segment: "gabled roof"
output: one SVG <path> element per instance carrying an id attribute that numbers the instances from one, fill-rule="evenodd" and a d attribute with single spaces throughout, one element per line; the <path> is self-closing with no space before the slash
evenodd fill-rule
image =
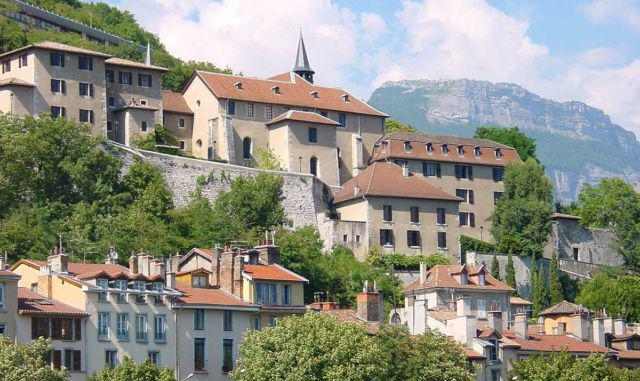
<path id="1" fill-rule="evenodd" d="M 23 51 L 35 48 L 64 52 L 68 53 L 72 53 L 84 55 L 89 55 L 106 58 L 111 57 L 109 54 L 98 52 L 61 43 L 50 41 L 42 41 L 36 43 L 30 44 L 6 53 L 0 55 L 0 58 L 14 54 Z"/>
<path id="2" fill-rule="evenodd" d="M 510 304 L 515 305 L 533 305 L 533 303 L 520 297 L 515 296 L 511 296 L 509 300 L 510 300 Z"/>
<path id="3" fill-rule="evenodd" d="M 301 282 L 308 282 L 308 280 L 281 266 L 276 264 L 261 264 L 253 265 L 245 264 L 243 267 L 243 271 L 244 275 L 253 280 L 267 280 L 278 281 Z"/>
<path id="4" fill-rule="evenodd" d="M 163 106 L 163 110 L 166 111 L 185 114 L 193 115 L 193 111 L 189 107 L 181 93 L 176 93 L 168 90 L 164 90 L 162 94 Z"/>
<path id="5" fill-rule="evenodd" d="M 458 163 L 479 164 L 497 166 L 503 166 L 513 161 L 522 162 L 516 150 L 509 146 L 484 139 L 466 138 L 451 136 L 428 135 L 420 132 L 392 132 L 384 135 L 374 146 L 371 161 L 375 161 L 391 159 L 411 159 Z M 443 144 L 447 146 L 449 151 L 446 155 L 442 151 Z M 463 154 L 459 155 L 457 151 L 458 146 L 463 146 Z M 495 153 L 496 148 L 500 150 L 501 158 L 497 159 Z M 406 150 L 404 142 L 410 142 L 411 150 Z M 427 151 L 427 142 L 433 147 L 432 153 Z M 477 146 L 481 155 L 477 156 L 474 151 Z"/>
<path id="6" fill-rule="evenodd" d="M 179 304 L 205 306 L 219 306 L 234 307 L 255 308 L 257 311 L 257 306 L 243 300 L 242 299 L 219 288 L 199 288 L 189 287 L 178 283 L 175 289 L 183 294 L 175 300 Z"/>
<path id="7" fill-rule="evenodd" d="M 288 112 L 281 114 L 265 124 L 269 125 L 276 124 L 276 123 L 288 120 L 296 121 L 319 124 L 335 126 L 340 126 L 340 124 L 331 119 L 320 115 L 314 112 L 310 112 L 294 110 L 287 111 Z"/>
<path id="8" fill-rule="evenodd" d="M 105 63 L 111 65 L 123 66 L 151 70 L 165 72 L 169 70 L 163 67 L 152 65 L 148 65 L 144 63 L 115 57 L 111 57 L 106 60 Z"/>
<path id="9" fill-rule="evenodd" d="M 114 276 L 124 272 L 128 274 L 129 270 L 128 268 L 117 264 L 83 263 L 78 263 L 70 262 L 68 265 L 68 274 L 74 276 L 80 276 L 84 274 L 104 271 L 107 275 Z M 14 270 L 20 264 L 25 264 L 33 268 L 39 269 L 42 266 L 47 264 L 47 261 L 28 259 L 22 259 L 11 266 L 10 270 Z"/>
<path id="10" fill-rule="evenodd" d="M 318 86 L 308 82 L 296 74 L 291 74 L 290 80 L 285 80 L 279 75 L 280 80 L 252 78 L 234 75 L 208 72 L 204 71 L 196 71 L 191 80 L 196 76 L 201 78 L 216 97 L 220 98 L 271 104 L 278 104 L 302 108 L 331 110 L 384 117 L 386 115 L 342 89 Z M 312 96 L 313 91 L 317 93 L 317 98 Z M 235 85 L 241 83 L 241 90 Z M 274 92 L 274 87 L 279 89 L 278 93 Z M 344 100 L 345 94 L 349 100 Z"/>
<path id="11" fill-rule="evenodd" d="M 583 341 L 566 335 L 529 334 L 529 338 L 525 339 L 517 335 L 512 331 L 504 330 L 503 337 L 518 345 L 520 350 L 539 352 L 557 352 L 565 350 L 571 353 L 610 353 L 614 351 L 587 341 Z"/>
<path id="12" fill-rule="evenodd" d="M 511 287 L 487 274 L 485 276 L 486 285 L 482 286 L 475 283 L 473 279 L 469 278 L 467 285 L 462 285 L 454 275 L 460 272 L 466 265 L 436 265 L 426 272 L 426 282 L 420 285 L 420 279 L 417 279 L 406 286 L 403 291 L 408 291 L 432 288 L 453 288 L 469 290 L 506 291 L 505 292 L 515 291 Z M 477 271 L 477 267 L 467 266 L 470 272 Z"/>
<path id="13" fill-rule="evenodd" d="M 54 299 L 48 298 L 38 293 L 23 287 L 18 287 L 18 312 L 22 315 L 57 315 L 68 316 L 85 317 L 90 315 L 84 311 L 75 308 Z"/>
<path id="14" fill-rule="evenodd" d="M 393 163 L 385 162 L 375 162 L 362 171 L 355 177 L 346 182 L 343 187 L 334 197 L 334 203 L 338 203 L 366 196 L 375 196 L 439 200 L 460 202 L 462 199 L 446 192 L 432 185 L 411 173 L 407 178 L 403 174 L 403 168 Z M 356 186 L 359 186 L 359 192 L 355 191 Z"/>
<path id="15" fill-rule="evenodd" d="M 539 313 L 539 316 L 554 315 L 570 315 L 582 313 L 588 313 L 589 311 L 588 309 L 576 304 L 564 300 L 559 303 L 546 309 Z"/>

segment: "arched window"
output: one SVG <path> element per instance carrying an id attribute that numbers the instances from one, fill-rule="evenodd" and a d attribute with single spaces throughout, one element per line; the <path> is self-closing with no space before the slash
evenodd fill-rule
<path id="1" fill-rule="evenodd" d="M 317 176 L 317 169 L 318 159 L 315 157 L 311 157 L 310 160 L 310 173 L 316 176 Z"/>
<path id="2" fill-rule="evenodd" d="M 252 142 L 250 137 L 245 137 L 243 140 L 243 159 L 251 159 L 252 157 Z"/>
<path id="3" fill-rule="evenodd" d="M 401 323 L 401 319 L 398 313 L 396 312 L 395 311 L 392 315 L 390 321 L 392 326 L 393 325 L 400 325 Z"/>

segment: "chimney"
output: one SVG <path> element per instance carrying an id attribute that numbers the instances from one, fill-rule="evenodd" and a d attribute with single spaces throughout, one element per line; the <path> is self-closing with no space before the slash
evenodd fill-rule
<path id="1" fill-rule="evenodd" d="M 259 251 L 259 259 L 263 262 L 270 264 L 279 264 L 280 254 L 279 247 L 271 244 L 266 245 L 258 246 L 254 248 Z"/>
<path id="2" fill-rule="evenodd" d="M 626 330 L 626 320 L 622 318 L 618 318 L 620 319 L 614 319 L 613 322 L 613 331 L 614 335 L 619 336 L 625 334 Z"/>
<path id="3" fill-rule="evenodd" d="M 44 265 L 40 267 L 40 272 L 38 277 L 37 290 L 38 293 L 50 299 L 52 298 L 52 277 L 51 270 L 52 270 L 50 265 Z"/>
<path id="4" fill-rule="evenodd" d="M 166 276 L 165 268 L 165 263 L 162 259 L 158 259 L 160 260 L 157 260 L 156 265 L 155 274 L 164 277 Z"/>
<path id="5" fill-rule="evenodd" d="M 155 258 L 154 258 L 149 261 L 149 271 L 148 276 L 153 276 L 158 275 L 157 270 L 157 266 L 159 262 L 159 260 Z"/>
<path id="6" fill-rule="evenodd" d="M 402 166 L 402 172 L 404 177 L 409 177 L 409 171 L 408 164 L 407 166 L 406 164 Z"/>
<path id="7" fill-rule="evenodd" d="M 138 257 L 136 254 L 132 253 L 128 260 L 129 264 L 129 270 L 132 275 L 138 274 Z"/>
<path id="8" fill-rule="evenodd" d="M 244 262 L 244 256 L 236 249 L 232 249 L 221 254 L 219 272 L 219 287 L 228 292 L 240 297 L 242 296 L 242 270 Z"/>
<path id="9" fill-rule="evenodd" d="M 421 262 L 419 263 L 420 273 L 420 284 L 422 285 L 427 282 L 426 281 L 427 266 L 425 262 Z"/>
<path id="10" fill-rule="evenodd" d="M 517 313 L 514 317 L 514 321 L 513 330 L 517 335 L 525 339 L 528 339 L 528 321 L 525 313 Z"/>
<path id="11" fill-rule="evenodd" d="M 572 322 L 572 330 L 571 334 L 577 338 L 583 341 L 591 341 L 592 333 L 592 329 L 591 325 L 592 323 L 587 315 L 583 314 L 576 314 L 571 316 Z"/>
<path id="12" fill-rule="evenodd" d="M 50 255 L 47 259 L 48 264 L 50 267 L 51 271 L 58 273 L 68 273 L 68 256 L 62 252 L 58 254 Z"/>
<path id="13" fill-rule="evenodd" d="M 360 192 L 360 188 L 361 189 L 359 185 L 357 183 L 354 187 L 354 196 L 358 196 Z"/>
<path id="14" fill-rule="evenodd" d="M 149 276 L 150 274 L 150 264 L 151 256 L 142 252 L 138 255 L 138 273 L 143 274 L 141 275 Z"/>
<path id="15" fill-rule="evenodd" d="M 464 317 L 471 316 L 472 316 L 471 305 L 470 299 L 467 297 L 460 297 L 456 302 L 456 315 L 459 317 L 466 316 Z"/>
<path id="16" fill-rule="evenodd" d="M 215 247 L 212 251 L 211 270 L 210 268 L 211 274 L 211 284 L 217 287 L 221 287 L 220 281 L 221 273 L 220 271 L 221 267 L 221 258 L 223 250 L 217 243 Z"/>
<path id="17" fill-rule="evenodd" d="M 489 311 L 487 314 L 488 323 L 489 327 L 493 329 L 500 334 L 502 333 L 503 327 L 502 312 L 500 311 Z"/>
<path id="18" fill-rule="evenodd" d="M 368 281 L 365 281 L 363 288 L 363 292 L 357 294 L 357 317 L 362 320 L 368 322 L 381 322 L 384 314 L 384 302 L 382 293 L 377 290 L 374 284 L 373 288 L 369 287 Z"/>
<path id="19" fill-rule="evenodd" d="M 233 263 L 233 280 L 232 278 L 233 284 L 233 294 L 242 299 L 243 293 L 243 284 L 242 273 L 244 262 L 244 256 L 238 252 L 234 254 Z"/>
<path id="20" fill-rule="evenodd" d="M 181 258 L 182 257 L 177 254 L 169 258 L 166 262 L 166 273 L 165 271 L 166 286 L 171 289 L 175 289 L 176 285 L 176 274 L 178 271 L 178 264 Z"/>
<path id="21" fill-rule="evenodd" d="M 611 317 L 606 317 L 604 318 L 603 319 L 604 333 L 614 333 L 614 329 L 613 318 Z"/>
<path id="22" fill-rule="evenodd" d="M 247 251 L 248 259 L 248 264 L 252 265 L 256 265 L 259 264 L 260 252 L 260 251 L 253 249 L 254 250 L 249 250 Z"/>
<path id="23" fill-rule="evenodd" d="M 5 255 L 0 255 L 0 270 L 6 270 L 7 266 L 7 255 L 6 250 L 4 254 Z"/>
<path id="24" fill-rule="evenodd" d="M 593 318 L 592 323 L 593 333 L 592 338 L 593 336 L 593 342 L 597 345 L 604 346 L 606 345 L 604 325 L 604 318 L 597 317 L 599 318 Z"/>

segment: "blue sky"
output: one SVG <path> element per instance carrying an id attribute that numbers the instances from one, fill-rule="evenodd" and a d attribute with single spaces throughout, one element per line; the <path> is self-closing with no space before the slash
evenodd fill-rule
<path id="1" fill-rule="evenodd" d="M 344 87 L 365 100 L 375 88 L 388 80 L 468 78 L 498 82 L 515 82 L 545 97 L 561 101 L 578 100 L 603 109 L 615 122 L 640 135 L 640 0 L 528 1 L 500 0 L 423 0 L 401 1 L 377 0 L 365 1 L 345 0 L 156 0 L 122 1 L 114 0 L 110 3 L 131 11 L 143 26 L 161 37 L 169 51 L 184 59 L 207 60 L 250 76 L 264 77 L 289 70 L 293 63 L 299 27 L 302 27 L 311 63 L 317 73 L 317 81 L 324 85 Z"/>

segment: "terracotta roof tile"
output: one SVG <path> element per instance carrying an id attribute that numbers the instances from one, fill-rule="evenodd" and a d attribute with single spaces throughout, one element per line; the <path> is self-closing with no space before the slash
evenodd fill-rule
<path id="1" fill-rule="evenodd" d="M 539 313 L 539 316 L 554 315 L 569 315 L 581 313 L 588 313 L 589 311 L 588 309 L 573 303 L 564 300 L 559 303 L 544 310 Z"/>
<path id="2" fill-rule="evenodd" d="M 47 298 L 40 294 L 23 287 L 18 287 L 18 309 L 20 314 L 31 315 L 51 315 L 74 316 L 82 317 L 90 315 L 83 311 L 70 306 L 54 299 Z"/>
<path id="3" fill-rule="evenodd" d="M 244 273 L 245 273 L 253 279 L 260 280 L 288 281 L 299 282 L 307 282 L 306 279 L 276 264 L 260 264 L 256 265 L 244 265 L 243 268 Z"/>
<path id="4" fill-rule="evenodd" d="M 485 328 L 478 337 L 482 339 L 491 337 L 497 332 L 493 329 L 491 328 Z"/>
<path id="5" fill-rule="evenodd" d="M 514 332 L 505 330 L 503 336 L 519 345 L 520 350 L 543 352 L 547 352 L 567 350 L 568 352 L 581 353 L 590 353 L 594 352 L 603 353 L 608 353 L 612 352 L 610 349 L 588 342 L 583 341 L 564 335 L 529 334 L 529 339 L 525 339 L 515 334 Z"/>
<path id="6" fill-rule="evenodd" d="M 617 354 L 616 354 L 619 359 L 626 360 L 640 360 L 640 350 L 617 350 Z"/>
<path id="7" fill-rule="evenodd" d="M 335 309 L 331 310 L 321 310 L 317 312 L 332 316 L 343 322 L 357 323 L 365 327 L 369 333 L 374 333 L 379 331 L 381 322 L 368 322 L 361 319 L 357 316 L 357 311 L 350 309 Z"/>
<path id="8" fill-rule="evenodd" d="M 515 296 L 511 296 L 510 299 L 510 304 L 517 305 L 532 305 L 532 302 L 531 302 L 520 297 Z"/>
<path id="9" fill-rule="evenodd" d="M 456 312 L 454 311 L 440 310 L 435 310 L 431 311 L 428 311 L 427 313 L 437 319 L 443 321 L 457 317 L 456 316 Z"/>
<path id="10" fill-rule="evenodd" d="M 115 57 L 111 57 L 106 60 L 105 63 L 111 65 L 123 66 L 132 67 L 150 70 L 159 71 L 168 71 L 168 69 L 163 67 L 152 65 L 146 65 L 148 64 L 138 62 Z"/>
<path id="11" fill-rule="evenodd" d="M 20 276 L 17 274 L 11 271 L 4 270 L 0 270 L 0 277 L 6 278 L 7 277 L 19 278 Z"/>
<path id="12" fill-rule="evenodd" d="M 287 120 L 288 120 L 328 125 L 336 126 L 340 126 L 340 124 L 328 118 L 313 112 L 300 111 L 296 110 L 291 110 L 278 116 L 267 122 L 267 125 L 270 125 Z"/>
<path id="13" fill-rule="evenodd" d="M 395 164 L 386 162 L 376 162 L 367 167 L 355 177 L 346 182 L 342 188 L 334 197 L 334 203 L 338 203 L 366 196 L 378 196 L 408 198 L 430 199 L 459 202 L 463 200 L 432 185 L 411 173 L 407 178 L 403 174 L 403 168 Z M 355 192 L 356 185 L 359 187 L 359 192 Z"/>
<path id="14" fill-rule="evenodd" d="M 512 161 L 521 162 L 521 159 L 514 148 L 488 140 L 483 139 L 463 138 L 451 136 L 441 136 L 429 135 L 418 132 L 395 132 L 384 135 L 374 146 L 371 161 L 377 161 L 397 158 L 472 164 L 477 164 L 497 166 L 504 166 Z M 457 152 L 457 145 L 463 146 L 464 153 L 460 156 Z M 411 142 L 411 151 L 406 151 L 404 143 L 407 141 Z M 442 147 L 445 143 L 450 151 L 445 155 L 442 151 Z M 501 158 L 497 160 L 494 150 L 500 148 Z M 432 144 L 433 150 L 430 154 L 426 147 L 427 142 Z M 476 156 L 474 151 L 475 146 L 480 148 L 480 155 Z M 385 146 L 382 142 L 387 142 Z"/>
<path id="15" fill-rule="evenodd" d="M 475 283 L 472 278 L 468 278 L 468 284 L 464 285 L 460 284 L 458 280 L 452 275 L 460 271 L 462 265 L 436 265 L 426 272 L 426 282 L 420 285 L 420 279 L 417 279 L 406 286 L 403 290 L 408 291 L 429 288 L 438 288 L 436 287 L 467 289 L 506 291 L 513 291 L 513 288 L 487 274 L 485 276 L 486 285 L 482 286 Z M 477 271 L 475 267 L 468 266 L 469 272 Z"/>
<path id="16" fill-rule="evenodd" d="M 467 356 L 468 359 L 473 360 L 481 360 L 486 358 L 484 355 L 472 349 L 468 348 L 465 347 L 465 352 Z"/>
<path id="17" fill-rule="evenodd" d="M 380 116 L 387 116 L 379 111 L 352 95 L 338 88 L 323 87 L 312 84 L 294 74 L 293 80 L 285 80 L 283 75 L 275 76 L 280 80 L 252 78 L 234 75 L 197 71 L 196 75 L 201 77 L 217 97 L 246 101 L 285 105 L 304 108 L 334 110 L 353 113 Z M 238 89 L 235 85 L 239 81 L 242 85 L 242 89 Z M 279 95 L 274 91 L 274 87 L 279 87 Z M 317 92 L 317 99 L 312 96 L 313 92 Z M 348 95 L 348 101 L 343 100 L 344 95 Z"/>
<path id="18" fill-rule="evenodd" d="M 128 268 L 117 264 L 91 263 L 80 263 L 70 262 L 68 265 L 68 271 L 69 275 L 78 276 L 86 275 L 92 273 L 104 272 L 110 276 L 115 276 L 124 272 L 128 274 L 129 270 Z M 46 263 L 48 262 L 40 260 L 24 259 L 18 262 L 30 262 L 37 267 L 48 264 Z M 11 267 L 14 268 L 18 263 Z"/>
<path id="19" fill-rule="evenodd" d="M 190 109 L 181 93 L 176 93 L 171 91 L 165 90 L 162 95 L 163 97 L 163 110 L 171 112 L 187 114 L 193 114 L 193 111 Z"/>
<path id="20" fill-rule="evenodd" d="M 205 305 L 218 306 L 241 307 L 255 307 L 255 306 L 219 288 L 195 288 L 177 284 L 176 289 L 183 294 L 177 298 L 177 303 L 188 305 Z"/>

